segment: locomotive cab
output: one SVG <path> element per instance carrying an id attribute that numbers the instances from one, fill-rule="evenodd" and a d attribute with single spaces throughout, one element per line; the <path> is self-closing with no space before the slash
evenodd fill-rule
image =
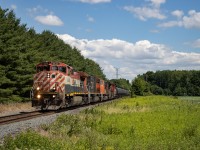
<path id="1" fill-rule="evenodd" d="M 50 105 L 53 106 L 60 106 L 64 98 L 64 85 L 66 74 L 68 74 L 69 71 L 70 73 L 71 68 L 65 64 L 61 63 L 45 62 L 41 63 L 36 66 L 36 72 L 37 72 L 34 77 L 34 81 L 33 86 L 31 92 L 32 107 L 37 107 L 43 109 L 47 109 Z"/>

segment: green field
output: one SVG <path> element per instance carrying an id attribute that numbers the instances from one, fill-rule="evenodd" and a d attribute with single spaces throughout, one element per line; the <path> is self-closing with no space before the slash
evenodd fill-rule
<path id="1" fill-rule="evenodd" d="M 199 103 L 200 105 L 200 95 L 199 97 L 197 96 L 190 96 L 192 97 L 188 96 L 179 96 L 178 99 L 183 100 L 185 100 L 192 103 Z"/>
<path id="2" fill-rule="evenodd" d="M 193 101 L 198 101 L 199 97 L 194 98 L 197 100 L 192 100 L 192 97 L 176 97 L 154 96 L 147 96 L 145 97 L 127 98 L 99 106 L 91 109 L 87 109 L 76 115 L 63 115 L 58 118 L 57 121 L 49 125 L 42 125 L 38 131 L 29 131 L 22 133 L 14 138 L 8 137 L 6 138 L 4 147 L 0 147 L 3 149 L 13 149 L 17 148 L 22 149 L 65 149 L 80 150 L 84 149 L 105 150 L 115 150 L 150 149 L 159 149 L 163 150 L 168 149 L 200 149 L 200 103 Z"/>

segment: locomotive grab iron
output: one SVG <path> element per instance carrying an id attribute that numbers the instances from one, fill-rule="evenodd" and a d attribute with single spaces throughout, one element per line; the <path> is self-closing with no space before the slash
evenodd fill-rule
<path id="1" fill-rule="evenodd" d="M 86 73 L 81 71 L 75 72 L 72 67 L 64 63 L 58 62 L 43 62 L 36 65 L 36 69 L 37 73 L 34 76 L 33 86 L 30 94 L 32 103 L 32 107 L 35 107 L 43 110 L 48 109 L 58 109 L 62 107 L 68 107 L 76 105 L 88 104 L 94 102 L 107 100 L 127 95 L 129 95 L 129 91 L 121 88 L 116 87 L 116 85 L 112 83 L 108 82 L 94 76 L 89 75 Z"/>

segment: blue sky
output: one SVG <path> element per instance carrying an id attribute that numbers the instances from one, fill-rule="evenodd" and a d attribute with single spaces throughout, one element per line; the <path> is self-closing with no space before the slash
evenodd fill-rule
<path id="1" fill-rule="evenodd" d="M 108 78 L 115 78 L 115 68 L 119 68 L 120 77 L 131 80 L 137 75 L 149 71 L 164 70 L 168 69 L 187 70 L 193 69 L 200 70 L 200 0 L 123 0 L 0 0 L 0 5 L 3 9 L 8 8 L 13 9 L 17 17 L 21 19 L 21 23 L 26 23 L 28 27 L 33 27 L 39 33 L 45 30 L 50 30 L 56 34 L 67 43 L 78 48 L 84 56 L 92 59 L 98 62 L 104 71 Z"/>

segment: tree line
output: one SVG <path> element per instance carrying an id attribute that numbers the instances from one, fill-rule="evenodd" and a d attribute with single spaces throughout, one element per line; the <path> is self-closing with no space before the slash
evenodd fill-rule
<path id="1" fill-rule="evenodd" d="M 53 33 L 45 30 L 41 33 L 37 33 L 33 28 L 27 28 L 25 24 L 20 24 L 20 19 L 16 18 L 14 12 L 7 9 L 2 9 L 0 6 L 0 78 L 0 103 L 12 101 L 24 101 L 29 100 L 29 93 L 33 83 L 33 75 L 35 72 L 35 65 L 43 61 L 50 61 L 63 62 L 71 66 L 77 70 L 86 72 L 91 75 L 107 80 L 99 64 L 90 59 L 84 57 L 78 49 L 66 44 Z M 171 71 L 167 70 L 165 71 L 159 71 L 153 72 L 149 71 L 145 74 L 139 75 L 130 84 L 128 80 L 124 79 L 112 79 L 111 82 L 115 83 L 119 87 L 131 90 L 133 95 L 149 95 L 153 94 L 157 95 L 200 96 L 200 71 L 190 70 L 192 71 Z"/>
<path id="2" fill-rule="evenodd" d="M 141 75 L 138 75 L 132 82 L 132 90 L 133 94 L 138 95 L 148 95 L 152 94 L 159 95 L 164 95 L 183 96 L 200 96 L 200 71 L 198 70 L 188 70 L 190 71 L 182 70 L 175 70 L 171 71 L 169 70 L 166 70 L 162 71 L 157 71 L 155 72 L 149 71 Z"/>
<path id="3" fill-rule="evenodd" d="M 131 90 L 131 84 L 128 82 L 130 81 L 123 78 L 119 78 L 121 79 L 111 79 L 110 82 L 114 83 L 116 86 L 124 89 Z"/>
<path id="4" fill-rule="evenodd" d="M 63 62 L 71 66 L 77 70 L 86 72 L 91 75 L 94 75 L 100 78 L 105 79 L 102 69 L 97 63 L 90 59 L 86 58 L 82 56 L 79 50 L 70 46 L 71 45 L 66 44 L 53 33 L 50 31 L 43 31 L 42 33 L 38 33 L 32 28 L 27 28 L 25 24 L 20 24 L 20 19 L 16 18 L 14 12 L 7 9 L 2 9 L 0 6 L 0 78 L 0 102 L 19 101 L 24 100 L 22 101 L 28 100 L 30 90 L 33 83 L 33 75 L 35 72 L 35 65 L 42 61 L 50 61 Z"/>

